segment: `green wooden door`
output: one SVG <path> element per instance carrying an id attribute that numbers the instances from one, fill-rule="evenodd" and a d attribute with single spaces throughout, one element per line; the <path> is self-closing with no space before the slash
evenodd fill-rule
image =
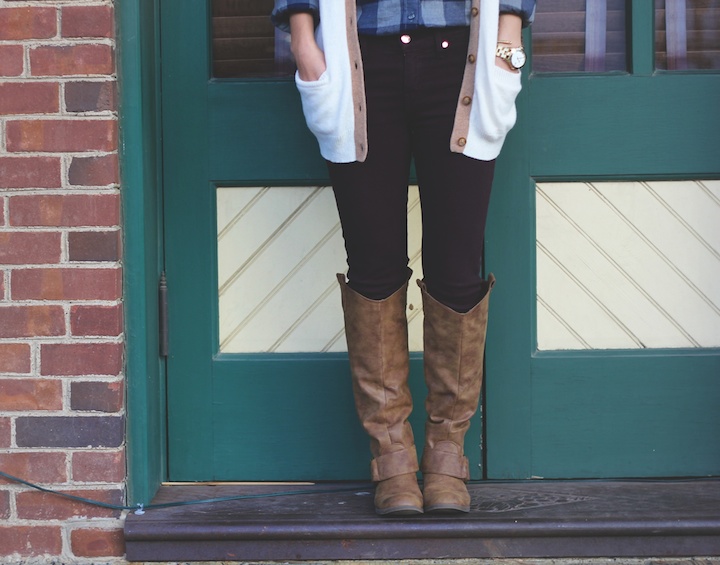
<path id="1" fill-rule="evenodd" d="M 717 70 L 657 71 L 654 28 L 663 28 L 651 1 L 608 2 L 608 39 L 627 37 L 626 54 L 618 57 L 628 70 L 602 72 L 530 73 L 519 102 L 519 121 L 502 154 L 491 209 L 486 263 L 499 279 L 493 297 L 487 356 L 487 471 L 490 478 L 691 476 L 720 474 L 720 362 L 718 314 L 718 179 L 720 175 L 720 75 Z M 567 318 L 556 314 L 579 288 L 592 303 L 583 328 L 609 320 L 624 332 L 623 339 L 638 335 L 631 326 L 643 315 L 629 313 L 635 302 L 652 301 L 660 322 L 674 322 L 683 337 L 668 347 L 649 345 L 636 337 L 634 346 L 592 346 Z M 541 325 L 549 310 L 557 317 L 550 321 L 568 334 L 568 341 L 542 349 Z M 621 240 L 613 253 L 607 251 L 603 232 L 623 231 L 640 242 L 639 256 L 621 257 L 632 244 Z M 667 228 L 653 239 L 639 226 L 660 215 L 667 216 Z M 540 4 L 539 9 L 572 11 L 584 3 L 559 0 Z M 569 45 L 575 36 L 562 26 L 551 29 L 540 14 L 533 33 L 562 31 Z M 632 268 L 648 257 L 662 266 L 644 282 L 640 282 L 647 270 Z M 695 320 L 713 317 L 703 338 L 690 328 Z M 559 231 L 557 250 L 547 249 L 542 231 Z M 554 269 L 567 286 L 556 290 L 543 279 Z M 672 240 L 687 238 L 695 241 L 673 257 Z M 690 316 L 676 310 L 697 300 L 705 300 Z M 626 297 L 625 306 L 616 314 L 605 304 Z M 623 208 L 623 197 L 632 203 L 641 192 L 651 199 Z M 692 214 L 682 208 L 699 191 Z M 663 294 L 678 279 L 680 291 Z M 580 243 L 561 258 L 573 238 Z M 710 10 L 704 16 L 686 21 L 710 21 Z M 555 306 L 543 302 L 556 291 Z M 594 285 L 586 284 L 577 273 L 584 272 Z M 687 259 L 695 278 L 680 264 Z M 611 27 L 619 22 L 627 26 L 626 31 Z"/>
<path id="2" fill-rule="evenodd" d="M 476 419 L 466 445 L 474 478 L 666 476 L 719 474 L 720 470 L 720 351 L 712 337 L 699 335 L 673 312 L 701 296 L 706 304 L 691 319 L 720 311 L 715 284 L 686 275 L 661 244 L 637 230 L 645 246 L 677 266 L 672 276 L 686 281 L 691 290 L 669 298 L 634 279 L 622 262 L 591 230 L 620 231 L 608 218 L 626 218 L 623 229 L 639 226 L 643 218 L 676 210 L 648 209 L 647 215 L 622 208 L 614 196 L 640 187 L 660 203 L 677 203 L 676 219 L 685 231 L 706 246 L 702 252 L 688 248 L 691 268 L 709 258 L 699 269 L 701 279 L 717 273 L 718 244 L 692 220 L 718 214 L 720 165 L 718 93 L 720 81 L 717 71 L 658 72 L 655 63 L 652 2 L 608 0 L 608 5 L 619 5 L 627 29 L 614 35 L 628 38 L 623 70 L 585 73 L 529 73 L 518 104 L 520 117 L 499 161 L 487 237 L 486 264 L 498 279 L 491 306 L 485 403 L 487 466 L 482 466 L 480 414 Z M 213 29 L 222 29 L 222 21 L 211 25 L 211 2 L 161 2 L 165 235 L 170 322 L 168 372 L 168 464 L 170 480 L 330 480 L 367 478 L 369 453 L 353 407 L 346 355 L 340 352 L 262 353 L 223 349 L 222 320 L 226 313 L 218 298 L 222 280 L 218 235 L 227 221 L 225 193 L 233 187 L 247 188 L 246 200 L 278 188 L 302 205 L 321 201 L 314 188 L 326 184 L 325 168 L 304 125 L 294 84 L 287 78 L 214 79 L 211 51 Z M 657 305 L 662 315 L 677 322 L 690 346 L 678 342 L 663 347 L 635 338 L 635 347 L 595 345 L 558 312 L 547 293 L 548 258 L 559 254 L 545 244 L 545 231 L 562 243 L 565 231 L 554 232 L 555 212 L 585 248 L 604 253 L 605 268 L 595 278 L 602 282 L 607 273 L 626 272 L 630 287 L 607 282 L 606 294 L 623 296 L 627 312 L 637 293 Z M 423 394 L 420 354 L 413 354 L 411 382 L 417 404 L 412 422 L 422 444 Z M 608 316 L 636 337 L 624 314 L 608 313 L 600 291 L 584 287 L 601 313 L 582 314 L 593 324 Z M 706 194 L 708 204 L 687 215 L 682 205 L 688 184 Z M 548 311 L 556 321 L 582 348 L 547 339 Z M 575 286 L 583 286 L 568 257 L 556 265 Z M 579 254 L 575 262 L 591 274 L 600 266 Z M 249 295 L 242 307 L 254 311 L 257 299 Z M 576 201 L 577 216 L 563 207 Z M 557 0 L 544 5 L 582 4 Z"/>
<path id="3" fill-rule="evenodd" d="M 354 411 L 346 352 L 318 351 L 285 352 L 274 345 L 256 353 L 251 345 L 265 329 L 252 330 L 231 320 L 236 308 L 259 320 L 259 305 L 272 302 L 278 309 L 268 324 L 278 323 L 281 334 L 305 332 L 294 310 L 293 289 L 282 304 L 275 290 L 290 275 L 298 280 L 294 298 L 306 299 L 318 289 L 305 290 L 304 282 L 319 274 L 299 264 L 323 247 L 325 239 L 340 238 L 337 224 L 319 233 L 317 242 L 304 246 L 285 228 L 315 206 L 321 211 L 304 224 L 303 232 L 312 231 L 335 212 L 326 188 L 326 170 L 315 141 L 305 127 L 297 91 L 291 78 L 216 78 L 220 74 L 233 74 L 233 56 L 226 56 L 222 65 L 213 65 L 211 46 L 214 40 L 217 55 L 239 40 L 240 52 L 257 52 L 257 38 L 222 38 L 226 26 L 236 25 L 222 14 L 222 6 L 232 8 L 246 26 L 267 31 L 270 2 L 161 1 L 163 142 L 166 267 L 169 305 L 168 408 L 168 474 L 171 481 L 218 480 L 275 481 L 368 479 L 370 450 Z M 331 309 L 337 319 L 341 311 L 333 270 L 323 268 L 317 301 L 312 298 L 308 310 Z M 416 403 L 413 421 L 418 443 L 422 444 L 423 388 L 420 354 L 412 354 L 411 381 Z M 246 219 L 245 209 L 262 210 L 265 205 L 268 215 L 221 250 L 217 239 Z M 217 296 L 225 290 L 226 282 L 246 273 L 255 286 L 238 294 L 230 308 Z M 476 478 L 481 476 L 480 421 L 477 416 L 467 448 Z M 259 268 L 255 257 L 269 249 L 290 266 L 279 277 L 273 263 Z M 251 74 L 257 61 L 250 59 L 242 63 Z M 297 200 L 297 207 L 284 212 L 277 210 Z M 240 266 L 233 264 L 234 256 L 243 256 Z M 331 343 L 342 344 L 341 333 Z M 326 330 L 317 326 L 306 334 Z M 213 7 L 221 13 L 213 21 Z M 267 11 L 257 16 L 257 6 Z M 232 330 L 223 329 L 227 320 Z"/>

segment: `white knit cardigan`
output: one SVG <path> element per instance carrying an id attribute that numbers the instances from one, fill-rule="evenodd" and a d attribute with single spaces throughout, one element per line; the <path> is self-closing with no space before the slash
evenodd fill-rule
<path id="1" fill-rule="evenodd" d="M 308 126 L 318 140 L 322 156 L 332 162 L 341 163 L 365 160 L 368 150 L 363 71 L 357 31 L 355 0 L 320 0 L 320 23 L 316 31 L 318 44 L 325 54 L 327 69 L 316 82 L 302 81 L 296 72 L 296 83 L 301 96 L 303 109 Z M 521 75 L 499 67 L 494 63 L 498 36 L 499 0 L 473 0 L 467 63 L 455 117 L 454 128 L 449 142 L 451 150 L 479 160 L 492 160 L 498 155 L 508 132 L 516 121 L 515 100 L 521 88 Z"/>

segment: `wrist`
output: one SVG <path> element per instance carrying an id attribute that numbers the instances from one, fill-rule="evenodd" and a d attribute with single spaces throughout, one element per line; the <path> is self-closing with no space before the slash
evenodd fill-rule
<path id="1" fill-rule="evenodd" d="M 511 13 L 502 13 L 499 18 L 498 33 L 498 42 L 501 43 L 506 44 L 510 47 L 519 47 L 522 43 L 522 18 L 515 14 Z"/>

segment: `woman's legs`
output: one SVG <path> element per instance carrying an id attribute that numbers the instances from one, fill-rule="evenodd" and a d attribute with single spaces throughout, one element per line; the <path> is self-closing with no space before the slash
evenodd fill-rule
<path id="1" fill-rule="evenodd" d="M 423 226 L 423 244 L 422 249 L 424 280 L 430 295 L 443 304 L 459 312 L 467 312 L 480 301 L 482 282 L 481 275 L 484 233 L 494 169 L 494 161 L 477 160 L 450 151 L 450 141 L 457 104 L 460 84 L 465 66 L 467 46 L 467 30 L 457 30 L 446 35 L 447 48 L 442 48 L 444 35 L 440 35 L 440 53 L 420 59 L 418 76 L 431 77 L 434 84 L 420 85 L 415 89 L 410 115 L 412 131 L 411 140 L 421 198 Z"/>
<path id="2" fill-rule="evenodd" d="M 410 158 L 414 155 L 422 205 L 423 227 L 423 270 L 428 292 L 443 304 L 459 312 L 469 311 L 481 298 L 481 268 L 484 232 L 495 161 L 480 161 L 449 151 L 450 139 L 467 47 L 467 33 L 463 29 L 412 34 L 410 43 L 404 44 L 396 37 L 362 38 L 367 99 L 369 152 L 364 163 L 328 164 L 342 225 L 349 266 L 349 284 L 352 289 L 371 299 L 387 298 L 407 280 L 407 192 Z"/>
<path id="3" fill-rule="evenodd" d="M 349 264 L 349 284 L 341 281 L 349 350 L 356 404 L 361 421 L 370 435 L 373 454 L 373 477 L 378 483 L 375 502 L 378 513 L 402 512 L 414 507 L 416 501 L 413 456 L 415 449 L 407 420 L 412 406 L 407 385 L 407 344 L 402 339 L 382 340 L 383 320 L 395 320 L 393 334 L 406 327 L 404 290 L 408 277 L 406 208 L 410 154 L 415 156 L 423 213 L 423 267 L 426 275 L 423 299 L 426 306 L 426 380 L 429 390 L 426 453 L 424 472 L 430 485 L 428 510 L 466 509 L 462 441 L 471 415 L 476 410 L 482 373 L 485 314 L 473 315 L 489 286 L 480 277 L 484 227 L 494 163 L 474 160 L 449 151 L 450 137 L 467 50 L 467 31 L 450 30 L 412 33 L 410 42 L 401 42 L 398 37 L 362 39 L 367 101 L 369 152 L 365 163 L 328 164 L 341 220 Z M 382 367 L 395 367 L 399 370 L 384 371 Z M 373 317 L 375 323 L 360 323 Z M 466 330 L 471 325 L 482 332 Z M 464 351 L 462 360 L 454 353 Z"/>
<path id="4" fill-rule="evenodd" d="M 470 511 L 470 497 L 464 482 L 469 479 L 469 464 L 464 454 L 464 438 L 479 402 L 483 373 L 483 360 L 490 290 L 493 280 L 486 282 L 481 279 L 483 238 L 495 163 L 476 160 L 451 152 L 449 147 L 461 75 L 464 69 L 467 40 L 459 33 L 447 37 L 448 51 L 459 44 L 459 50 L 444 65 L 441 57 L 430 58 L 422 72 L 448 87 L 423 89 L 414 99 L 412 110 L 412 148 L 415 159 L 423 213 L 423 262 L 424 280 L 421 285 L 424 315 L 424 368 L 427 388 L 425 438 L 422 461 L 424 505 L 426 511 Z"/>
<path id="5" fill-rule="evenodd" d="M 372 480 L 376 482 L 375 509 L 380 515 L 422 513 L 423 501 L 416 475 L 419 468 L 412 430 L 408 421 L 412 408 L 412 398 L 407 381 L 409 368 L 406 308 L 408 272 L 407 241 L 407 182 L 410 158 L 409 138 L 404 116 L 402 89 L 402 53 L 398 50 L 386 51 L 384 42 L 363 42 L 370 150 L 364 163 L 328 164 L 342 226 L 349 266 L 349 284 L 340 277 L 346 334 L 356 408 L 361 422 L 370 438 Z"/>
<path id="6" fill-rule="evenodd" d="M 410 163 L 410 140 L 406 122 L 403 73 L 404 57 L 401 49 L 394 49 L 388 38 L 361 38 L 365 76 L 369 150 L 366 161 L 343 164 L 327 163 L 341 221 L 349 267 L 348 277 L 350 288 L 370 299 L 379 300 L 389 296 L 408 280 L 407 231 L 407 192 Z"/>

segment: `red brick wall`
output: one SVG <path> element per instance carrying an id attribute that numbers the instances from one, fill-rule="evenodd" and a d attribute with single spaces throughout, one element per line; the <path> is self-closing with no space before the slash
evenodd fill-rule
<path id="1" fill-rule="evenodd" d="M 60 491 L 122 505 L 124 500 L 125 468 L 122 295 L 120 257 L 120 201 L 118 171 L 113 1 L 109 0 L 0 0 L 0 470 Z M 123 555 L 120 513 L 72 502 L 0 479 L 0 561 L 46 555 L 73 561 L 116 558 Z"/>

